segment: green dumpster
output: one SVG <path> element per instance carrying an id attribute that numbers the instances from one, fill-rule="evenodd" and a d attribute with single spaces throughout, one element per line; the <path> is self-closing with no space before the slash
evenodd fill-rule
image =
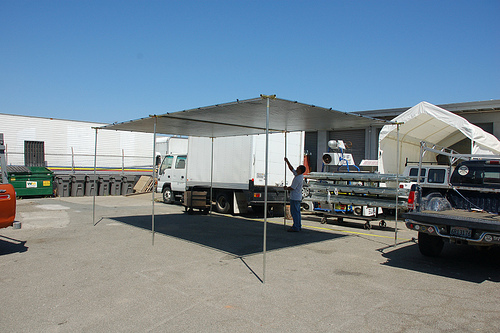
<path id="1" fill-rule="evenodd" d="M 53 196 L 53 172 L 44 167 L 35 167 L 13 166 L 7 166 L 8 178 L 9 181 L 13 186 L 16 192 L 16 196 L 20 197 L 35 196 Z"/>

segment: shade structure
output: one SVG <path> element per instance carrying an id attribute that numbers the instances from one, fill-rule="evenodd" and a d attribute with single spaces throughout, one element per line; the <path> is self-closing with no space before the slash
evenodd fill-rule
<path id="1" fill-rule="evenodd" d="M 267 101 L 261 97 L 204 107 L 158 115 L 152 115 L 148 117 L 125 122 L 112 124 L 102 127 L 103 129 L 145 132 L 153 132 L 154 118 L 157 118 L 157 133 L 162 134 L 210 137 L 222 137 L 243 135 L 262 134 L 266 129 L 266 111 Z M 364 128 L 374 124 L 381 124 L 392 123 L 387 121 L 346 112 L 337 111 L 330 108 L 320 107 L 283 99 L 276 98 L 270 100 L 269 121 L 269 132 L 276 132 L 313 131 L 358 128 Z"/>
<path id="2" fill-rule="evenodd" d="M 472 143 L 470 153 L 485 155 L 500 155 L 500 141 L 493 135 L 470 123 L 466 119 L 446 110 L 427 102 L 421 102 L 393 119 L 392 121 L 399 124 L 400 137 L 398 142 L 396 125 L 385 125 L 380 132 L 379 141 L 379 173 L 402 173 L 405 166 L 404 160 L 399 160 L 399 171 L 397 166 L 398 162 L 393 152 L 399 147 L 401 151 L 400 159 L 408 158 L 409 161 L 419 161 L 420 155 L 420 142 L 423 141 L 443 147 L 448 147 L 468 137 Z M 436 162 L 436 154 L 428 152 L 424 157 L 424 162 Z"/>
<path id="3" fill-rule="evenodd" d="M 391 123 L 387 121 L 359 115 L 334 110 L 277 98 L 273 95 L 265 96 L 258 98 L 239 101 L 159 115 L 154 115 L 136 120 L 108 125 L 100 128 L 108 130 L 147 132 L 164 134 L 207 137 L 213 138 L 245 135 L 266 134 L 266 147 L 265 198 L 263 242 L 263 282 L 265 282 L 267 222 L 267 207 L 268 149 L 269 145 L 268 134 L 274 132 L 288 132 L 329 130 L 355 128 L 364 128 L 374 124 Z M 152 210 L 152 232 L 154 245 L 154 193 L 153 191 Z M 94 213 L 95 211 L 95 198 L 94 200 Z M 153 178 L 155 174 L 153 169 Z"/>

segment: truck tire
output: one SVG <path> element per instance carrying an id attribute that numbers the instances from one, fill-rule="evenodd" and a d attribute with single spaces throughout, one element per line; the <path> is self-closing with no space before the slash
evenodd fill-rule
<path id="1" fill-rule="evenodd" d="M 228 195 L 227 193 L 220 193 L 217 195 L 216 202 L 216 210 L 217 212 L 225 214 L 230 212 L 231 206 Z"/>
<path id="2" fill-rule="evenodd" d="M 451 204 L 449 202 L 441 193 L 437 192 L 432 192 L 425 197 L 423 201 L 424 205 L 424 210 L 434 211 L 438 211 L 451 210 L 452 208 Z"/>
<path id="3" fill-rule="evenodd" d="M 273 205 L 271 206 L 272 210 L 272 216 L 275 217 L 283 217 L 285 214 L 285 208 L 282 203 L 277 205 Z"/>
<path id="4" fill-rule="evenodd" d="M 433 236 L 425 233 L 419 232 L 418 235 L 418 244 L 420 252 L 425 256 L 431 257 L 435 257 L 439 256 L 442 250 L 444 243 L 443 239 L 438 236 Z"/>
<path id="5" fill-rule="evenodd" d="M 165 186 L 167 187 L 164 187 L 162 192 L 163 202 L 167 204 L 169 204 L 173 203 L 174 199 L 173 193 L 170 187 L 169 186 Z"/>

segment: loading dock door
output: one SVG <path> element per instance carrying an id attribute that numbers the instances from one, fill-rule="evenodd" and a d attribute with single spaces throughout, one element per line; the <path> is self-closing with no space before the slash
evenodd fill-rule
<path id="1" fill-rule="evenodd" d="M 25 166 L 36 166 L 45 167 L 44 145 L 44 141 L 24 141 L 24 152 Z"/>

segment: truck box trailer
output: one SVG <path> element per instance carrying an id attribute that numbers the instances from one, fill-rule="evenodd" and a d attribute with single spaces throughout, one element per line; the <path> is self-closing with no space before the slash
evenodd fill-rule
<path id="1" fill-rule="evenodd" d="M 244 213 L 250 206 L 255 210 L 263 209 L 265 198 L 264 194 L 265 182 L 266 135 L 252 135 L 218 138 L 188 137 L 188 154 L 171 154 L 166 156 L 159 169 L 159 178 L 157 190 L 163 193 L 164 202 L 170 203 L 179 198 L 183 198 L 185 191 L 207 191 L 210 200 L 215 203 L 215 207 L 218 212 L 225 213 L 232 211 L 236 213 Z M 271 211 L 282 212 L 286 193 L 283 188 L 285 184 L 289 185 L 293 177 L 289 170 L 285 168 L 284 158 L 285 154 L 285 139 L 286 141 L 286 155 L 294 167 L 303 163 L 304 145 L 304 132 L 296 132 L 286 134 L 286 139 L 284 133 L 274 133 L 269 135 L 268 174 L 268 206 Z"/>
<path id="2" fill-rule="evenodd" d="M 155 146 L 157 156 L 161 156 L 161 161 L 166 155 L 177 154 L 187 154 L 188 137 L 171 136 L 166 137 L 157 137 L 156 142 L 156 148 Z"/>

